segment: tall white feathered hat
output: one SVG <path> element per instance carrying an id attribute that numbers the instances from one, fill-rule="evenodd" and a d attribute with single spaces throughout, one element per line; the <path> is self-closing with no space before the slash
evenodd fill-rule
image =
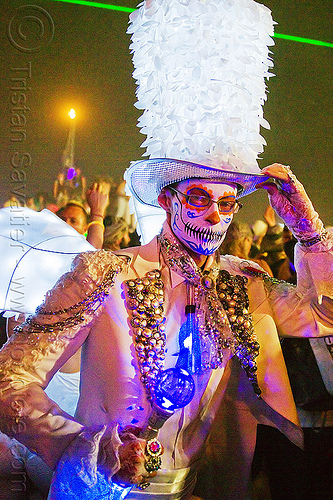
<path id="1" fill-rule="evenodd" d="M 195 177 L 234 182 L 239 186 L 239 197 L 253 192 L 257 183 L 263 180 L 257 160 L 266 143 L 260 132 L 260 126 L 269 128 L 269 124 L 263 117 L 263 105 L 266 99 L 266 79 L 273 75 L 268 71 L 273 65 L 268 47 L 274 44 L 272 37 L 274 24 L 269 9 L 253 0 L 145 0 L 130 17 L 131 50 L 135 69 L 133 75 L 137 83 L 137 108 L 144 110 L 138 122 L 141 132 L 147 136 L 142 146 L 146 148 L 145 156 L 150 158 L 132 163 L 124 174 L 129 190 L 138 201 L 154 207 L 158 206 L 157 197 L 163 187 L 181 180 Z"/>

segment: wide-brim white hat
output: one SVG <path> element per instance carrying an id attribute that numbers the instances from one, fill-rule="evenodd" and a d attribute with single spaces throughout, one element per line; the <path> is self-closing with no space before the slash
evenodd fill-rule
<path id="1" fill-rule="evenodd" d="M 167 186 L 188 179 L 197 178 L 218 181 L 222 183 L 231 183 L 237 185 L 238 197 L 243 197 L 253 192 L 258 184 L 268 179 L 268 177 L 262 174 L 249 173 L 237 171 L 235 167 L 225 163 L 219 168 L 208 166 L 182 160 L 163 158 L 154 158 L 132 162 L 131 166 L 127 169 L 124 175 L 128 187 L 133 196 L 140 202 L 151 206 L 158 207 L 158 197 L 162 189 Z"/>

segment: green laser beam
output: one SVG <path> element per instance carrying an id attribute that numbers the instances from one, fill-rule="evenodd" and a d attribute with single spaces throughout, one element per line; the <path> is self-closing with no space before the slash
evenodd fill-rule
<path id="1" fill-rule="evenodd" d="M 67 3 L 75 4 L 93 7 L 101 8 L 118 11 L 126 12 L 130 13 L 135 11 L 137 9 L 133 8 L 129 8 L 127 7 L 108 4 L 105 4 L 100 2 L 96 2 L 85 0 L 51 0 L 54 1 L 59 1 Z"/>
<path id="2" fill-rule="evenodd" d="M 318 40 L 294 36 L 290 35 L 287 35 L 276 33 L 275 32 L 274 37 L 277 38 L 294 41 L 297 42 L 311 44 L 320 46 L 324 46 L 328 47 L 333 48 L 333 43 L 326 42 Z"/>
<path id="3" fill-rule="evenodd" d="M 127 7 L 108 4 L 104 4 L 104 3 L 85 0 L 51 0 L 54 1 L 58 1 L 68 3 L 81 5 L 94 7 L 101 8 L 118 11 L 130 13 L 135 11 L 136 9 Z M 274 33 L 274 38 L 278 38 L 292 41 L 296 42 L 328 47 L 333 48 L 333 43 L 326 42 L 318 40 L 301 37 L 294 36 L 290 35 L 286 35 L 278 33 Z"/>

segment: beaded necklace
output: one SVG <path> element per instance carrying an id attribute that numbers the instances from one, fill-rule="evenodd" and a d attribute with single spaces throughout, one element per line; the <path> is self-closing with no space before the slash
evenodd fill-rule
<path id="1" fill-rule="evenodd" d="M 166 235 L 162 232 L 159 239 L 163 256 L 168 265 L 181 275 L 185 277 L 188 282 L 194 286 L 194 300 L 196 307 L 199 325 L 202 365 L 202 371 L 216 368 L 222 365 L 223 353 L 226 348 L 231 348 L 240 361 L 253 387 L 255 394 L 260 398 L 261 391 L 258 385 L 256 358 L 259 353 L 259 347 L 253 327 L 252 316 L 249 312 L 249 301 L 246 286 L 249 279 L 240 275 L 233 276 L 227 271 L 214 267 L 209 273 L 203 272 L 196 264 L 172 233 Z"/>
<path id="2" fill-rule="evenodd" d="M 163 233 L 158 237 L 163 257 L 168 266 L 186 279 L 193 291 L 193 304 L 186 305 L 186 313 L 194 313 L 198 324 L 200 341 L 201 363 L 194 372 L 199 373 L 222 366 L 224 350 L 231 349 L 238 358 L 250 381 L 257 396 L 260 397 L 261 392 L 258 385 L 256 372 L 257 368 L 255 360 L 259 353 L 259 347 L 253 327 L 251 315 L 248 310 L 249 302 L 246 286 L 248 279 L 240 275 L 233 276 L 226 270 L 220 271 L 216 264 L 210 272 L 203 272 L 181 246 L 173 235 Z M 159 270 L 152 270 L 143 277 L 126 281 L 128 307 L 132 312 L 131 324 L 135 337 L 134 342 L 141 375 L 141 380 L 145 387 L 148 398 L 152 402 L 156 381 L 164 365 L 166 338 L 165 334 L 164 297 L 164 287 Z"/>

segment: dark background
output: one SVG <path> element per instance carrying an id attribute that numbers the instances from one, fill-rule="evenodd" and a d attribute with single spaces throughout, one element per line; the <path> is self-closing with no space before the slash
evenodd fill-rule
<path id="1" fill-rule="evenodd" d="M 26 172 L 26 179 L 20 183 L 27 197 L 41 190 L 52 191 L 53 182 L 61 166 L 61 155 L 66 143 L 70 122 L 66 112 L 73 106 L 77 112 L 75 160 L 90 182 L 98 174 L 111 175 L 118 183 L 130 161 L 140 159 L 143 152 L 140 146 L 144 139 L 136 126 L 139 113 L 133 105 L 135 101 L 135 83 L 131 76 L 133 68 L 129 51 L 129 37 L 126 33 L 129 13 L 47 0 L 2 0 L 0 6 L 1 38 L 0 111 L 1 121 L 0 144 L 0 160 L 1 176 L 0 203 L 5 201 L 18 184 L 11 177 L 12 168 L 10 162 L 14 152 L 31 154 L 32 164 L 23 168 Z M 275 38 L 273 50 L 276 76 L 268 82 L 269 95 L 265 108 L 265 118 L 271 123 L 271 130 L 262 132 L 268 144 L 259 163 L 261 167 L 276 161 L 290 165 L 303 183 L 326 224 L 333 224 L 331 183 L 332 167 L 332 106 L 333 48 L 304 44 Z M 333 0 L 266 0 L 265 4 L 270 8 L 277 24 L 275 32 L 333 42 Z M 42 46 L 39 51 L 28 52 L 15 45 L 15 20 L 23 7 L 33 4 L 46 10 L 54 25 L 54 35 L 48 46 Z M 24 127 L 26 137 L 23 142 L 12 142 L 11 119 L 14 106 L 10 103 L 16 68 L 25 68 L 31 65 L 31 76 L 28 80 L 26 123 Z M 259 192 L 246 199 L 242 218 L 250 222 L 261 217 L 267 204 L 265 193 Z M 104 0 L 104 3 L 136 8 L 136 0 Z M 33 21 L 27 27 L 30 39 L 36 38 L 41 31 Z M 50 21 L 46 19 L 46 41 Z M 7 34 L 11 25 L 11 36 Z"/>

